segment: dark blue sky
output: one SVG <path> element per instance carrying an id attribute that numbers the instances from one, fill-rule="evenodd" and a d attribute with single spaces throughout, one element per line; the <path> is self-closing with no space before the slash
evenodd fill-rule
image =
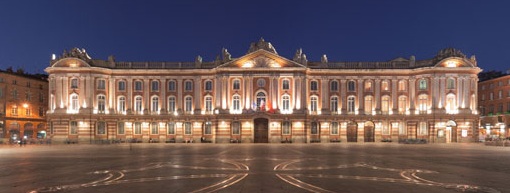
<path id="1" fill-rule="evenodd" d="M 76 47 L 85 48 L 92 58 L 106 59 L 110 55 L 114 55 L 118 61 L 192 61 L 199 54 L 207 61 L 213 61 L 224 46 L 235 58 L 247 53 L 250 43 L 262 37 L 273 44 L 280 55 L 291 59 L 297 48 L 302 48 L 310 61 L 319 61 L 322 54 L 327 54 L 329 61 L 386 61 L 401 56 L 407 58 L 414 54 L 418 60 L 432 58 L 441 48 L 454 47 L 469 56 L 475 54 L 481 69 L 505 71 L 510 68 L 510 1 L 451 0 L 425 1 L 380 1 L 278 1 L 274 0 L 230 1 L 213 0 L 195 1 L 186 0 L 180 1 L 104 0 L 90 1 L 36 0 L 30 1 L 19 0 L 15 1 L 0 1 L 0 69 L 21 67 L 32 73 L 41 73 L 48 65 L 52 53 L 60 55 L 64 49 Z"/>

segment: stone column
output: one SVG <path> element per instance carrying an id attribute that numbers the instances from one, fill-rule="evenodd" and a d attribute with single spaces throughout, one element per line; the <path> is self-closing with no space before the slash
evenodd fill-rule
<path id="1" fill-rule="evenodd" d="M 416 80 L 413 76 L 409 81 L 409 89 L 410 113 L 413 114 L 415 113 L 415 100 L 416 96 L 415 87 Z"/>
<path id="2" fill-rule="evenodd" d="M 114 101 L 115 97 L 115 80 L 114 78 L 110 76 L 108 80 L 109 80 L 109 84 L 107 88 L 108 94 L 108 100 L 109 102 L 105 108 L 105 109 L 109 109 L 109 114 L 112 114 L 114 112 L 115 106 L 116 106 Z"/>
<path id="3" fill-rule="evenodd" d="M 63 97 L 68 97 L 66 96 L 65 96 L 62 90 L 63 89 L 62 86 L 63 86 L 62 84 L 63 78 L 59 76 L 58 76 L 54 79 L 56 79 L 56 97 L 55 95 L 56 101 L 56 109 L 64 108 L 63 101 Z"/>
<path id="4" fill-rule="evenodd" d="M 130 77 L 129 77 L 126 84 L 127 88 L 126 105 L 126 109 L 127 113 L 130 113 L 132 110 L 133 104 L 132 100 L 133 94 L 133 79 Z"/>
<path id="5" fill-rule="evenodd" d="M 272 105 L 272 109 L 279 109 L 278 105 L 279 97 L 278 93 L 279 87 L 278 80 L 279 76 L 277 75 L 273 75 L 272 78 L 272 84 L 273 86 L 269 88 L 271 88 L 272 102 L 271 107 Z"/>
<path id="6" fill-rule="evenodd" d="M 160 102 L 159 106 L 160 114 L 165 114 L 169 111 L 168 110 L 166 107 L 167 102 L 166 97 L 167 83 L 165 78 L 161 78 L 159 79 L 160 83 Z"/>
<path id="7" fill-rule="evenodd" d="M 381 78 L 380 80 L 378 76 L 375 81 L 375 98 L 374 100 L 376 104 L 376 114 L 381 114 Z"/>
<path id="8" fill-rule="evenodd" d="M 200 76 L 196 76 L 194 80 L 194 104 L 194 114 L 201 114 L 201 109 L 202 105 L 201 100 L 202 102 L 201 89 L 201 78 Z"/>
<path id="9" fill-rule="evenodd" d="M 68 110 L 69 106 L 69 100 L 68 102 L 69 97 L 69 93 L 68 89 L 69 87 L 68 80 L 69 82 L 68 77 L 62 77 L 62 93 L 64 106 L 66 106 Z"/>
<path id="10" fill-rule="evenodd" d="M 150 89 L 151 91 L 150 84 L 150 80 L 146 76 L 143 80 L 143 94 L 144 100 L 143 109 L 144 113 L 146 113 L 150 112 Z"/>
<path id="11" fill-rule="evenodd" d="M 346 114 L 347 110 L 346 108 L 347 106 L 347 102 L 346 104 L 347 98 L 346 94 L 347 90 L 347 86 L 346 84 L 347 80 L 345 79 L 341 79 L 340 82 L 340 92 L 341 108 L 340 106 L 341 112 L 342 114 Z"/>
<path id="12" fill-rule="evenodd" d="M 446 105 L 445 101 L 446 99 L 445 88 L 446 88 L 445 85 L 446 84 L 445 81 L 446 78 L 443 76 L 440 77 L 439 89 L 440 103 L 441 109 L 445 109 L 445 103 Z"/>
<path id="13" fill-rule="evenodd" d="M 358 98 L 357 96 L 358 104 L 358 110 L 359 114 L 365 114 L 364 109 L 364 97 L 363 92 L 364 90 L 363 83 L 365 79 L 364 77 L 356 81 L 358 81 L 358 94 L 357 92 Z"/>
<path id="14" fill-rule="evenodd" d="M 398 105 L 397 98 L 398 100 L 397 85 L 398 81 L 397 77 L 393 77 L 393 79 L 391 81 L 392 99 L 392 108 L 394 113 L 398 113 Z"/>
<path id="15" fill-rule="evenodd" d="M 327 76 L 323 76 L 321 80 L 321 92 L 322 98 L 321 96 L 322 109 L 321 107 L 322 114 L 330 114 L 329 99 L 329 89 L 328 84 L 329 86 L 329 80 Z"/>
<path id="16" fill-rule="evenodd" d="M 215 107 L 216 109 L 220 109 L 221 107 L 222 96 L 221 96 L 223 91 L 222 84 L 222 76 L 220 75 L 216 75 L 215 79 L 215 83 L 216 85 L 214 89 L 215 89 Z"/>
<path id="17" fill-rule="evenodd" d="M 224 75 L 223 74 L 222 81 L 222 85 L 225 85 L 225 88 L 222 89 L 222 109 L 225 110 L 229 108 L 228 105 L 227 101 L 229 98 L 228 94 L 228 90 L 231 88 L 228 80 L 228 76 Z"/>
<path id="18" fill-rule="evenodd" d="M 183 81 L 182 77 L 179 77 L 177 80 L 177 93 L 176 108 L 177 112 L 182 113 L 183 108 L 182 103 L 183 105 Z"/>

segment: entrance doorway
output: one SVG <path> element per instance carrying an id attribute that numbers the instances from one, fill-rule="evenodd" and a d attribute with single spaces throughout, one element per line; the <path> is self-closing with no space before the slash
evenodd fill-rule
<path id="1" fill-rule="evenodd" d="M 268 119 L 262 118 L 258 118 L 254 120 L 254 143 L 268 143 Z"/>
<path id="2" fill-rule="evenodd" d="M 374 126 L 373 122 L 370 121 L 366 121 L 364 127 L 364 142 L 375 142 L 375 139 Z"/>
<path id="3" fill-rule="evenodd" d="M 348 123 L 347 128 L 347 142 L 357 142 L 357 124 L 353 122 L 349 122 L 351 123 Z"/>

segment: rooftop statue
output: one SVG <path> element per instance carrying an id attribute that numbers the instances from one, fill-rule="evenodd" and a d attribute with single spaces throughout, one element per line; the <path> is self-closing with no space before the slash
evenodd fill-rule
<path id="1" fill-rule="evenodd" d="M 254 42 L 250 44 L 250 49 L 249 47 L 248 53 L 251 53 L 261 49 L 265 50 L 274 54 L 278 54 L 275 49 L 272 45 L 271 43 L 267 42 L 262 38 L 257 42 Z"/>

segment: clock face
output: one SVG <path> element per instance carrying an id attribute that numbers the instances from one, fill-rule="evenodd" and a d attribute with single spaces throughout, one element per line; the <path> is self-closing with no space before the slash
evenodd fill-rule
<path id="1" fill-rule="evenodd" d="M 265 80 L 261 78 L 257 80 L 257 85 L 260 87 L 264 87 L 265 85 Z"/>

